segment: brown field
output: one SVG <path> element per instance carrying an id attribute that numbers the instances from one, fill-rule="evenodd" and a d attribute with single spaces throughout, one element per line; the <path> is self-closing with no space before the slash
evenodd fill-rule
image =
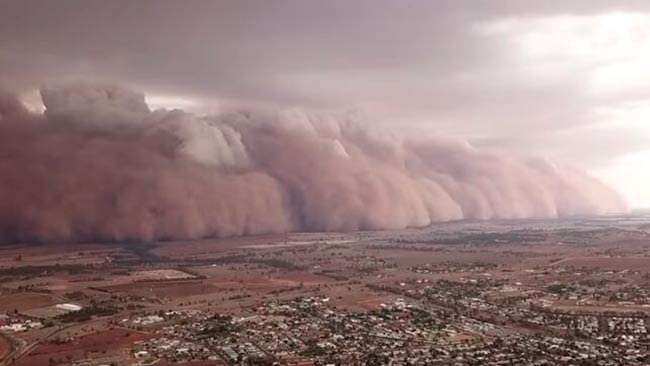
<path id="1" fill-rule="evenodd" d="M 48 359 L 67 361 L 66 360 L 74 361 L 96 356 L 100 356 L 111 352 L 117 350 L 129 347 L 135 342 L 149 339 L 153 336 L 151 334 L 119 328 L 115 328 L 95 333 L 78 338 L 73 341 L 59 344 L 55 343 L 49 343 L 40 345 L 28 355 L 18 362 L 18 366 L 41 366 L 48 365 Z"/>
<path id="2" fill-rule="evenodd" d="M 104 262 L 106 257 L 123 251 L 122 247 L 115 245 L 89 244 L 72 244 L 66 245 L 58 244 L 51 244 L 47 245 L 28 245 L 6 246 L 0 247 L 0 268 L 24 266 L 28 265 L 33 266 L 45 265 L 66 264 L 95 264 Z"/>
<path id="3" fill-rule="evenodd" d="M 11 350 L 11 346 L 8 339 L 3 336 L 0 336 L 0 360 L 2 360 Z"/>
<path id="4" fill-rule="evenodd" d="M 65 314 L 70 312 L 69 310 L 61 309 L 54 306 L 49 306 L 45 307 L 20 311 L 21 315 L 22 314 L 30 317 L 43 319 L 47 318 L 51 318 Z"/>
<path id="5" fill-rule="evenodd" d="M 650 257 L 626 257 L 622 258 L 614 257 L 571 257 L 553 263 L 554 266 L 570 266 L 578 268 L 596 268 L 604 270 L 628 270 L 645 272 L 650 271 Z"/>
<path id="6" fill-rule="evenodd" d="M 5 294 L 0 295 L 0 312 L 9 312 L 17 309 L 20 311 L 33 309 L 46 307 L 61 302 L 57 298 L 52 295 L 44 293 L 24 292 L 25 293 Z"/>
<path id="7" fill-rule="evenodd" d="M 83 282 L 74 278 L 80 276 L 70 276 L 54 274 L 46 277 L 35 277 L 11 282 L 4 285 L 5 288 L 17 289 L 20 287 L 29 287 L 36 289 L 50 291 L 55 292 L 53 293 L 71 291 L 85 288 Z M 91 277 L 98 278 L 98 274 Z M 92 281 L 84 281 L 88 283 Z"/>
<path id="8" fill-rule="evenodd" d="M 358 286 L 350 286 L 350 290 L 347 286 L 340 286 L 336 287 L 329 287 L 325 289 L 321 289 L 320 295 L 329 297 L 332 305 L 345 309 L 353 311 L 360 311 L 377 310 L 381 308 L 381 304 L 385 304 L 390 303 L 397 299 L 399 296 L 391 294 L 375 292 L 367 288 Z"/>
<path id="9" fill-rule="evenodd" d="M 172 269 L 161 269 L 159 270 L 154 270 L 138 271 L 131 273 L 131 277 L 132 277 L 134 281 L 141 281 L 172 280 L 176 280 L 196 278 L 196 276 L 186 272 L 180 270 Z"/>
<path id="10" fill-rule="evenodd" d="M 496 264 L 510 264 L 519 262 L 523 254 L 493 250 L 468 250 L 464 251 L 458 250 L 450 251 L 449 249 L 438 251 L 419 251 L 404 249 L 394 249 L 367 249 L 368 253 L 381 257 L 387 257 L 394 261 L 399 265 L 410 266 L 422 265 L 427 263 L 436 264 L 446 262 L 466 262 L 464 263 L 478 262 Z M 529 254 L 529 258 L 535 256 Z"/>
<path id="11" fill-rule="evenodd" d="M 270 290 L 297 287 L 302 285 L 305 286 L 329 283 L 334 281 L 329 278 L 302 271 L 298 272 L 275 273 L 267 275 L 263 275 L 258 272 L 254 272 L 250 274 L 242 274 L 232 271 L 230 275 L 216 276 L 208 280 L 212 285 L 222 290 L 227 289 L 233 289 Z"/>
<path id="12" fill-rule="evenodd" d="M 251 245 L 263 245 L 272 244 L 285 241 L 287 236 L 281 235 L 262 235 L 258 236 L 218 239 L 212 239 L 184 242 L 162 242 L 151 252 L 157 255 L 173 258 L 182 258 L 186 257 L 199 258 L 210 258 L 217 257 L 226 253 L 232 251 Z"/>
<path id="13" fill-rule="evenodd" d="M 218 291 L 218 288 L 203 281 L 186 281 L 178 282 L 167 281 L 163 282 L 152 282 L 123 284 L 101 288 L 111 293 L 122 293 L 137 296 L 153 296 L 161 298 L 178 298 L 202 294 L 206 294 Z"/>
<path id="14" fill-rule="evenodd" d="M 300 283 L 307 284 L 311 284 L 330 283 L 335 281 L 327 277 L 307 272 L 299 271 L 301 272 L 293 272 L 274 274 L 272 278 L 273 281 L 278 282 L 285 283 L 289 285 L 299 285 Z"/>

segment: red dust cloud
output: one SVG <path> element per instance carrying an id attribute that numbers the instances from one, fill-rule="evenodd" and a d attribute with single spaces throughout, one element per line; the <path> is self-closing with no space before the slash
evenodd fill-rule
<path id="1" fill-rule="evenodd" d="M 383 133 L 351 119 L 297 111 L 281 112 L 242 111 L 212 116 L 199 116 L 179 110 L 150 110 L 142 94 L 115 87 L 68 85 L 40 90 L 46 110 L 41 114 L 30 112 L 11 94 L 0 95 L 0 242 L 111 241 L 142 241 L 233 236 L 292 231 L 340 231 L 390 229 L 425 226 L 434 222 L 459 219 L 544 218 L 625 211 L 625 205 L 616 193 L 601 182 L 573 168 L 538 159 L 525 159 L 479 151 L 467 144 L 431 139 L 407 139 Z"/>

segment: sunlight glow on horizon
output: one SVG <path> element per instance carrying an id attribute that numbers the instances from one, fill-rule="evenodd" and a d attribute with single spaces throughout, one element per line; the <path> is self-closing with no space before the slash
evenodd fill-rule
<path id="1" fill-rule="evenodd" d="M 505 18 L 479 24 L 474 28 L 481 36 L 502 38 L 504 43 L 516 48 L 516 66 L 532 80 L 548 81 L 552 80 L 564 82 L 573 80 L 585 98 L 591 98 L 601 104 L 592 111 L 600 121 L 593 128 L 619 135 L 617 140 L 624 140 L 628 134 L 636 141 L 650 141 L 650 101 L 644 91 L 650 82 L 650 14 L 630 12 L 614 12 L 588 15 L 563 15 Z M 591 170 L 593 174 L 610 184 L 626 198 L 631 207 L 650 207 L 650 190 L 646 189 L 650 184 L 650 150 L 645 146 L 633 146 L 631 151 L 622 156 L 614 157 L 602 167 Z"/>

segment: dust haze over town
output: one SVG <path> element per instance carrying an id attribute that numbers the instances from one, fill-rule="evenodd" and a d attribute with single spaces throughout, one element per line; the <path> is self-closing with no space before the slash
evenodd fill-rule
<path id="1" fill-rule="evenodd" d="M 647 365 L 650 361 L 650 197 L 649 193 L 650 111 L 650 6 L 642 1 L 550 1 L 543 4 L 515 1 L 168 1 L 26 1 L 0 1 L 0 365 Z"/>

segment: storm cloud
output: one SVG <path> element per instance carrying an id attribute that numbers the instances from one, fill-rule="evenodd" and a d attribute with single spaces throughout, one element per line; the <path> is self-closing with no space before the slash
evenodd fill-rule
<path id="1" fill-rule="evenodd" d="M 467 141 L 481 149 L 508 155 L 513 153 L 546 157 L 579 166 L 616 187 L 634 207 L 650 206 L 650 176 L 646 167 L 650 154 L 650 71 L 650 3 L 646 0 L 564 0 L 560 1 L 478 0 L 339 0 L 317 1 L 285 0 L 221 0 L 217 1 L 129 0 L 96 1 L 92 0 L 0 0 L 0 87 L 16 91 L 36 102 L 39 85 L 74 80 L 116 83 L 146 92 L 151 105 L 197 109 L 207 106 L 217 111 L 244 105 L 282 109 L 300 107 L 311 111 L 354 110 L 372 115 L 371 124 L 413 136 L 446 136 Z"/>
<path id="2" fill-rule="evenodd" d="M 0 99 L 0 241 L 111 241 L 189 239 L 297 231 L 340 231 L 402 228 L 428 225 L 434 222 L 470 218 L 474 219 L 552 217 L 625 211 L 625 204 L 612 189 L 577 169 L 540 159 L 520 158 L 481 151 L 468 144 L 433 138 L 416 138 L 385 132 L 344 113 L 319 113 L 298 109 L 275 111 L 267 109 L 247 109 L 205 116 L 178 110 L 150 109 L 143 94 L 115 86 L 69 84 L 42 88 L 40 92 L 45 109 L 43 113 L 30 112 L 15 95 L 4 93 Z"/>

